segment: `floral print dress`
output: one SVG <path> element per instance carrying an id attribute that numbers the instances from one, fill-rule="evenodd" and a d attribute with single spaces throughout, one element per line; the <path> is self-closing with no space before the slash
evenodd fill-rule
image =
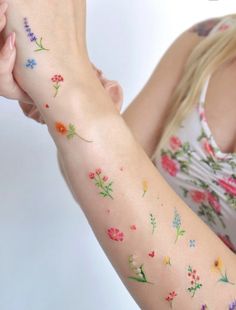
<path id="1" fill-rule="evenodd" d="M 167 143 L 153 161 L 159 171 L 174 190 L 185 202 L 221 239 L 232 251 L 236 253 L 236 153 L 225 153 L 220 150 L 216 142 L 208 125 L 205 113 L 204 106 L 207 89 L 210 79 L 209 75 L 202 89 L 198 103 L 184 120 L 174 134 L 170 136 Z M 211 33 L 227 29 L 230 25 L 231 19 L 227 17 L 227 20 L 223 20 L 212 29 Z"/>

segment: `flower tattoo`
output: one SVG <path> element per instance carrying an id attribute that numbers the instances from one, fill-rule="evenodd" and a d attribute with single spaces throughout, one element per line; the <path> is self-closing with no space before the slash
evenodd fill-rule
<path id="1" fill-rule="evenodd" d="M 163 259 L 164 266 L 165 265 L 170 265 L 171 267 L 171 263 L 170 258 L 169 256 L 165 256 Z"/>
<path id="2" fill-rule="evenodd" d="M 172 308 L 172 304 L 174 299 L 177 295 L 175 291 L 172 292 L 171 291 L 165 299 L 169 304 L 170 306 L 170 308 Z"/>
<path id="3" fill-rule="evenodd" d="M 42 51 L 49 51 L 49 49 L 45 48 L 43 45 L 42 40 L 42 36 L 39 40 L 36 36 L 32 31 L 29 25 L 28 20 L 25 16 L 24 19 L 24 27 L 28 37 L 29 37 L 29 38 L 31 42 L 36 44 L 37 48 L 35 51 L 35 52 Z"/>
<path id="4" fill-rule="evenodd" d="M 54 97 L 53 95 L 54 99 L 57 95 L 60 87 L 61 87 L 60 83 L 63 82 L 64 82 L 64 78 L 60 75 L 54 75 L 51 79 L 52 83 L 53 81 L 53 86 L 55 90 Z"/>
<path id="5" fill-rule="evenodd" d="M 116 228 L 112 228 L 114 227 L 111 228 L 107 230 L 108 235 L 110 238 L 111 239 L 115 241 L 123 241 L 124 237 L 124 233 L 122 232 L 120 232 L 120 230 Z"/>
<path id="6" fill-rule="evenodd" d="M 177 210 L 175 209 L 174 219 L 173 220 L 172 224 L 173 226 L 176 230 L 176 236 L 175 243 L 176 243 L 179 237 L 179 236 L 183 236 L 185 232 L 186 231 L 182 229 L 181 226 L 181 219 L 179 214 Z"/>
<path id="7" fill-rule="evenodd" d="M 34 68 L 37 64 L 35 60 L 33 59 L 28 59 L 25 65 L 27 68 L 34 69 Z"/>
<path id="8" fill-rule="evenodd" d="M 197 290 L 201 288 L 202 286 L 202 285 L 199 281 L 200 279 L 199 274 L 198 276 L 195 269 L 194 271 L 190 265 L 188 268 L 188 276 L 190 277 L 191 285 L 188 289 L 188 290 L 191 295 L 191 297 L 195 297 L 194 296 Z"/>
<path id="9" fill-rule="evenodd" d="M 218 281 L 219 282 L 227 283 L 233 285 L 236 284 L 230 281 L 229 280 L 225 269 L 224 273 L 223 270 L 223 266 L 224 268 L 222 260 L 219 256 L 214 262 L 212 266 L 212 271 L 216 272 L 220 274 L 220 277 Z"/>
<path id="10" fill-rule="evenodd" d="M 236 310 L 236 299 L 229 305 L 228 310 Z"/>
<path id="11" fill-rule="evenodd" d="M 82 137 L 76 132 L 75 127 L 73 124 L 69 124 L 68 127 L 68 129 L 64 124 L 60 122 L 56 122 L 55 125 L 55 127 L 56 131 L 62 135 L 67 135 L 65 136 L 69 139 L 71 139 L 75 136 L 79 137 L 81 139 L 86 142 L 90 143 L 94 141 L 87 140 Z"/>
<path id="12" fill-rule="evenodd" d="M 128 261 L 130 268 L 136 275 L 136 277 L 130 276 L 127 278 L 138 282 L 153 284 L 154 283 L 149 282 L 146 277 L 145 273 L 143 269 L 143 264 L 139 266 L 137 264 L 135 260 L 136 256 L 132 255 L 130 255 L 128 259 Z"/>
<path id="13" fill-rule="evenodd" d="M 95 185 L 102 190 L 98 193 L 104 197 L 108 197 L 112 199 L 113 199 L 111 192 L 113 191 L 112 187 L 113 181 L 112 181 L 107 184 L 108 178 L 106 175 L 102 176 L 102 171 L 99 167 L 95 172 L 91 172 L 89 173 L 89 177 L 90 179 L 95 181 Z"/>
<path id="14" fill-rule="evenodd" d="M 150 214 L 150 222 L 152 226 L 152 235 L 157 227 L 157 225 L 156 218 L 152 215 L 154 214 Z"/>
<path id="15" fill-rule="evenodd" d="M 143 194 L 142 196 L 143 198 L 146 193 L 148 189 L 148 182 L 145 180 L 143 180 L 142 184 L 143 190 Z"/>

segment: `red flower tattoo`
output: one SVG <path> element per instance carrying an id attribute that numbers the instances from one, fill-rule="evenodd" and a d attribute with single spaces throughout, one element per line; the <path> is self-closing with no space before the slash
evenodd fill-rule
<path id="1" fill-rule="evenodd" d="M 60 83 L 63 82 L 64 82 L 64 78 L 60 75 L 54 75 L 51 79 L 52 82 L 54 83 L 53 86 L 55 90 L 54 97 L 56 97 L 58 93 L 60 87 L 61 87 Z"/>
<path id="2" fill-rule="evenodd" d="M 119 230 L 120 229 L 114 228 L 113 227 L 109 229 L 108 228 L 107 232 L 110 238 L 111 239 L 115 241 L 123 241 L 124 237 L 124 233 Z"/>
<path id="3" fill-rule="evenodd" d="M 177 295 L 175 291 L 171 292 L 169 294 L 166 298 L 165 297 L 166 302 L 167 300 L 170 306 L 170 308 L 172 308 L 172 304 L 174 299 Z"/>

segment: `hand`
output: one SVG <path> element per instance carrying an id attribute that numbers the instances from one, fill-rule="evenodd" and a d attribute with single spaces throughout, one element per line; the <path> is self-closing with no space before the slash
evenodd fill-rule
<path id="1" fill-rule="evenodd" d="M 10 99 L 14 99 L 23 101 L 28 103 L 28 104 L 33 102 L 28 95 L 19 87 L 14 79 L 13 74 L 13 70 L 16 58 L 15 37 L 15 33 L 13 32 L 9 34 L 5 40 L 3 39 L 2 32 L 6 24 L 6 15 L 5 15 L 8 6 L 6 2 L 2 2 L 0 6 L 0 95 Z"/>

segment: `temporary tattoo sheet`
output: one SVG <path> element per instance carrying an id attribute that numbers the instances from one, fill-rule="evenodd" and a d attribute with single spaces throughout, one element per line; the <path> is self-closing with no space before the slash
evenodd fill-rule
<path id="1" fill-rule="evenodd" d="M 99 168 L 94 171 L 96 172 L 90 172 L 89 174 L 89 178 L 92 180 L 94 180 L 94 184 L 101 190 L 99 193 L 101 196 L 106 197 L 113 199 L 113 197 L 111 194 L 113 190 L 112 188 L 113 182 L 114 181 L 109 181 L 109 180 L 108 176 L 104 175 L 102 175 L 102 170 Z"/>
<path id="2" fill-rule="evenodd" d="M 88 140 L 82 137 L 76 132 L 75 125 L 71 124 L 68 125 L 68 127 L 61 122 L 56 122 L 55 124 L 55 128 L 58 133 L 62 135 L 64 135 L 69 139 L 71 139 L 75 137 L 76 136 L 80 138 L 82 140 L 89 143 L 93 142 L 93 141 Z"/>
<path id="3" fill-rule="evenodd" d="M 173 226 L 176 230 L 176 236 L 175 243 L 176 243 L 179 237 L 184 235 L 185 232 L 186 231 L 181 228 L 181 218 L 179 214 L 176 209 L 175 207 L 175 209 L 174 218 L 172 224 Z"/>
<path id="4" fill-rule="evenodd" d="M 56 75 L 58 74 L 54 75 L 51 79 L 52 83 L 53 81 L 53 85 L 54 91 L 55 89 L 54 96 L 53 95 L 54 99 L 56 97 L 61 86 L 61 83 L 64 82 L 64 78 L 60 75 Z"/>
<path id="5" fill-rule="evenodd" d="M 222 259 L 219 256 L 214 262 L 212 266 L 212 271 L 218 273 L 219 275 L 218 283 L 219 282 L 227 283 L 232 285 L 236 284 L 234 283 L 230 281 L 229 282 L 228 276 L 226 271 L 227 270 L 223 271 L 224 268 Z"/>
<path id="6" fill-rule="evenodd" d="M 188 289 L 188 290 L 191 295 L 191 297 L 194 297 L 197 290 L 201 288 L 202 286 L 202 284 L 200 282 L 200 278 L 195 269 L 191 269 L 193 268 L 190 266 L 188 268 L 188 276 L 190 280 L 190 284 L 191 284 L 189 288 Z"/>
<path id="7" fill-rule="evenodd" d="M 172 293 L 171 291 L 165 299 L 169 304 L 170 308 L 172 308 L 173 300 L 176 298 L 177 294 L 175 291 L 172 291 Z"/>
<path id="8" fill-rule="evenodd" d="M 130 268 L 136 275 L 137 276 L 130 276 L 127 278 L 138 282 L 154 284 L 148 281 L 144 271 L 143 264 L 140 265 L 140 266 L 136 263 L 135 258 L 136 260 L 136 256 L 132 255 L 130 255 L 128 259 L 128 261 Z"/>
<path id="9" fill-rule="evenodd" d="M 29 37 L 30 42 L 34 43 L 36 46 L 36 50 L 34 50 L 35 52 L 44 51 L 49 51 L 49 49 L 45 48 L 43 45 L 42 41 L 42 37 L 41 36 L 39 40 L 36 35 L 33 33 L 31 28 L 26 17 L 24 17 L 24 28 L 28 37 Z"/>

